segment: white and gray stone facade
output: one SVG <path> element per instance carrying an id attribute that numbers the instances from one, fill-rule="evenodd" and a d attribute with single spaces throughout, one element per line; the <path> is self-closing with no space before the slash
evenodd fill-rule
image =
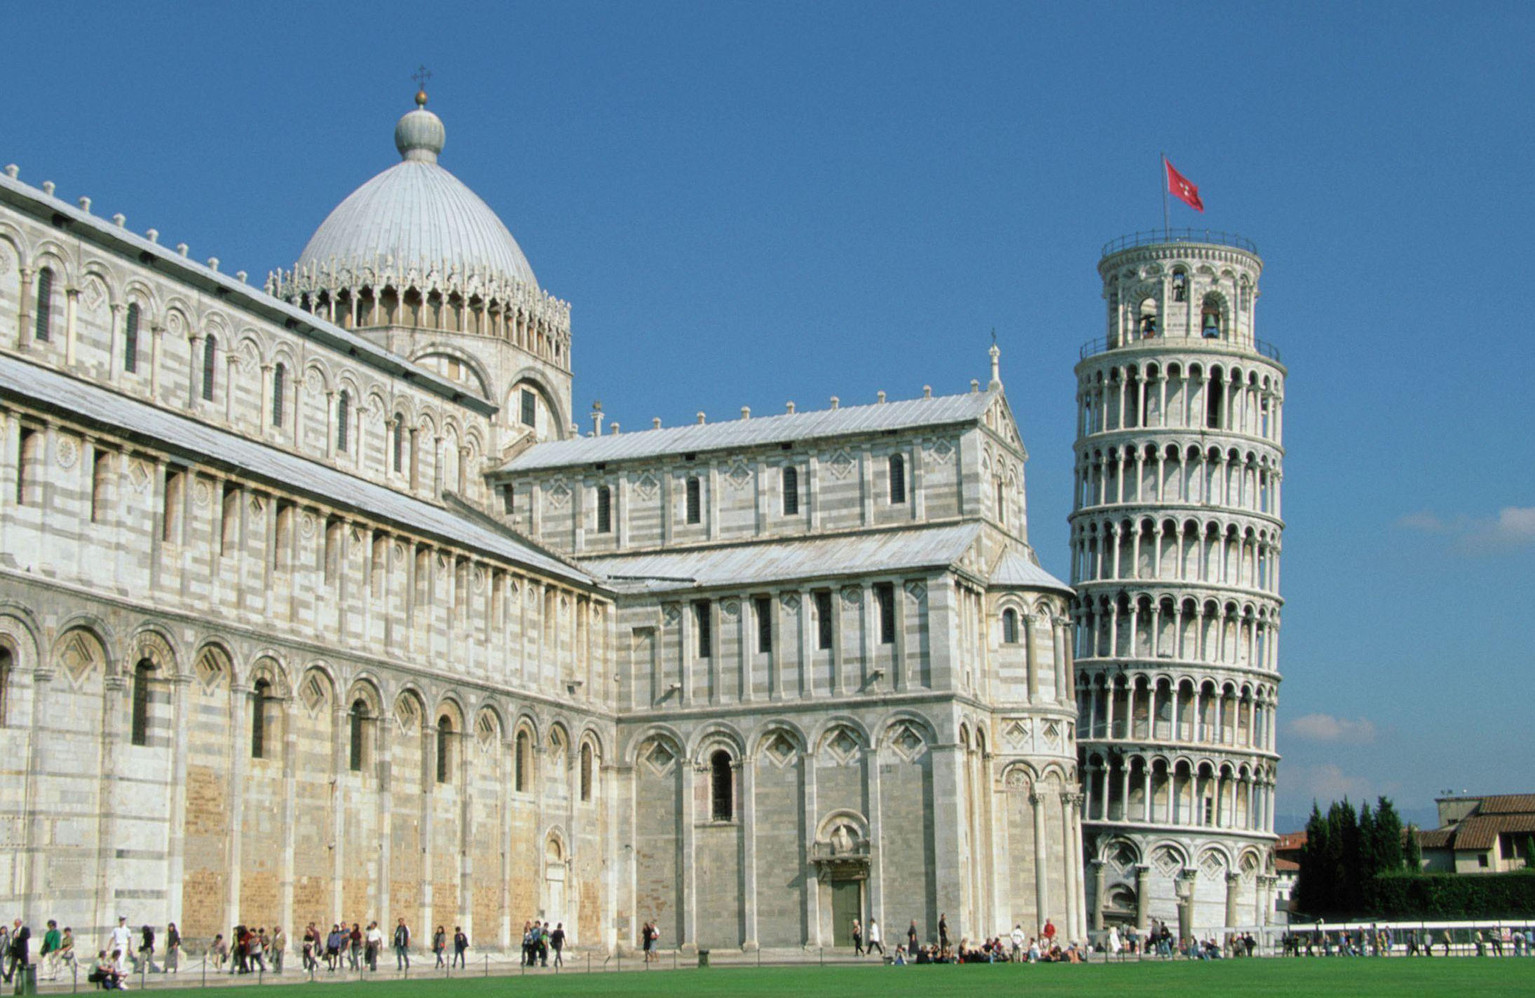
<path id="1" fill-rule="evenodd" d="M 1261 260 L 1241 238 L 1191 232 L 1109 244 L 1099 265 L 1107 307 L 1107 337 L 1088 344 L 1078 365 L 1078 428 L 1071 536 L 1079 718 L 1088 900 L 1095 926 L 1163 920 L 1186 934 L 1268 923 L 1273 905 L 1273 815 L 1277 697 L 1284 369 L 1275 350 L 1255 337 L 1255 306 Z"/>
<path id="2" fill-rule="evenodd" d="M 193 945 L 240 922 L 299 930 L 310 920 L 463 925 L 478 948 L 512 947 L 526 918 L 561 920 L 577 946 L 630 947 L 642 921 L 660 922 L 664 946 L 796 947 L 843 944 L 852 917 L 877 918 L 893 941 L 912 920 L 927 940 L 945 915 L 954 942 L 1053 920 L 1071 938 L 1086 933 L 1070 589 L 1040 568 L 1028 543 L 1023 447 L 997 371 L 970 392 L 627 434 L 576 435 L 569 423 L 569 307 L 538 289 L 513 243 L 498 248 L 501 270 L 478 268 L 471 251 L 500 221 L 475 208 L 473 240 L 447 226 L 423 267 L 386 247 L 349 246 L 356 259 L 313 259 L 265 292 L 129 228 L 20 180 L 13 167 L 0 180 L 0 752 L 0 911 L 72 925 L 86 945 L 123 915 L 134 924 L 176 922 Z M 411 165 L 441 149 L 440 123 L 421 108 L 399 143 Z M 344 234 L 376 230 L 348 216 Z M 538 394 L 526 420 L 521 390 Z"/>

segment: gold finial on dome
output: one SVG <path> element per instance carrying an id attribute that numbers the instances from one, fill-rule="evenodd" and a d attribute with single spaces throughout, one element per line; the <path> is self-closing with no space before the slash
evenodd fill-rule
<path id="1" fill-rule="evenodd" d="M 424 108 L 428 100 L 428 96 L 424 88 L 426 80 L 431 79 L 432 73 L 423 65 L 419 66 L 417 71 L 413 74 L 412 78 L 418 85 L 418 90 L 415 96 L 415 102 L 418 107 Z"/>

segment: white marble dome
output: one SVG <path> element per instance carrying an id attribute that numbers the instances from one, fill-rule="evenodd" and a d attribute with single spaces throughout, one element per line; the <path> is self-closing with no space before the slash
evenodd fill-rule
<path id="1" fill-rule="evenodd" d="M 301 272 L 315 268 L 333 273 L 385 266 L 392 270 L 456 271 L 461 280 L 476 278 L 489 282 L 518 282 L 537 289 L 537 279 L 513 235 L 487 204 L 436 161 L 445 143 L 445 130 L 438 116 L 424 108 L 425 94 L 417 95 L 419 107 L 400 118 L 394 136 L 403 161 L 367 181 L 337 206 L 313 234 L 299 257 L 296 269 Z"/>

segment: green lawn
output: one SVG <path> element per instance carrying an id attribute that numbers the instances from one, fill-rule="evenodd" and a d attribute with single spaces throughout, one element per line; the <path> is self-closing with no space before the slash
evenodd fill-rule
<path id="1" fill-rule="evenodd" d="M 275 993 L 281 998 L 336 998 L 336 988 L 364 991 L 371 998 L 503 998 L 571 998 L 663 995 L 669 998 L 719 995 L 772 998 L 939 998 L 989 992 L 1024 996 L 1089 995 L 1194 998 L 1205 995 L 1328 996 L 1410 998 L 1429 995 L 1478 996 L 1535 994 L 1535 958 L 1372 959 L 1312 958 L 1074 966 L 995 965 L 882 967 L 874 966 L 731 968 L 635 971 L 620 973 L 543 973 L 509 977 L 373 981 L 363 984 L 323 983 L 285 986 Z"/>

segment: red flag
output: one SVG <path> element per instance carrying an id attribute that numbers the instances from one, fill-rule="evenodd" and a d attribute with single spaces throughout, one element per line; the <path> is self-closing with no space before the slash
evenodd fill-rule
<path id="1" fill-rule="evenodd" d="M 1164 157 L 1169 192 L 1195 210 L 1203 212 L 1204 207 L 1199 195 L 1197 186 L 1191 182 L 1177 171 L 1169 161 Z"/>

